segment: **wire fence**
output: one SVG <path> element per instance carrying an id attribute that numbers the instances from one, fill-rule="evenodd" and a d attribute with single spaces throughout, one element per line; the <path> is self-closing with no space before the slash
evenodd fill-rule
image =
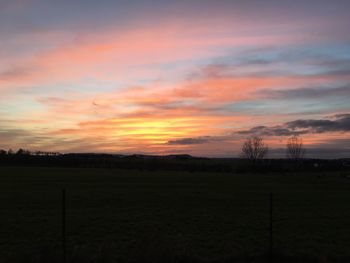
<path id="1" fill-rule="evenodd" d="M 180 195 L 168 200 L 162 200 L 164 196 L 143 190 L 143 196 L 151 196 L 144 201 L 140 198 L 133 198 L 127 201 L 127 195 L 120 195 L 116 192 L 104 195 L 92 189 L 82 194 L 74 189 L 61 189 L 61 191 L 49 192 L 25 192 L 15 197 L 17 191 L 13 191 L 14 201 L 8 195 L 3 202 L 8 204 L 0 217 L 2 257 L 12 259 L 27 249 L 27 255 L 42 253 L 42 244 L 52 244 L 51 254 L 61 262 L 66 263 L 76 256 L 76 248 L 94 249 L 103 246 L 108 247 L 115 258 L 123 260 L 121 255 L 136 247 L 135 243 L 139 238 L 142 246 L 151 240 L 144 236 L 151 236 L 160 239 L 154 249 L 159 251 L 162 238 L 177 240 L 185 247 L 189 247 L 187 253 L 206 254 L 219 254 L 230 255 L 230 248 L 235 254 L 244 253 L 250 255 L 266 253 L 266 257 L 271 262 L 276 261 L 281 253 L 305 256 L 309 255 L 345 258 L 350 256 L 350 219 L 348 195 L 332 195 L 332 193 L 308 198 L 296 196 L 291 197 L 283 193 L 260 193 L 252 199 L 244 198 L 244 195 L 228 200 L 223 197 L 201 196 L 205 190 L 196 194 L 202 197 L 200 202 Z"/>

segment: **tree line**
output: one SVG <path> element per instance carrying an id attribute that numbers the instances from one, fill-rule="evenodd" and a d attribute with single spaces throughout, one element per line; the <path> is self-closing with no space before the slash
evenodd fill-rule
<path id="1" fill-rule="evenodd" d="M 265 158 L 268 152 L 269 148 L 264 142 L 262 138 L 255 136 L 256 137 L 251 137 L 246 140 L 243 144 L 241 152 L 241 158 L 249 159 L 252 163 L 256 163 L 257 160 Z M 286 147 L 286 155 L 288 159 L 297 160 L 301 160 L 304 156 L 306 151 L 303 145 L 302 139 L 297 136 L 293 136 L 288 138 Z M 7 150 L 0 149 L 0 155 L 4 156 L 5 154 L 10 156 L 14 155 L 21 156 L 25 155 L 40 156 L 58 156 L 62 154 L 58 152 L 36 151 L 32 151 L 20 148 L 16 152 L 11 149 Z"/>
<path id="2" fill-rule="evenodd" d="M 286 158 L 276 159 L 266 159 L 269 148 L 262 138 L 258 137 L 253 137 L 249 138 L 243 143 L 240 158 L 202 158 L 185 155 L 151 156 L 145 155 L 121 155 L 107 154 L 85 153 L 71 153 L 63 154 L 56 152 L 32 151 L 21 149 L 16 151 L 10 150 L 0 150 L 0 166 L 25 166 L 68 167 L 95 168 L 111 168 L 145 170 L 155 171 L 158 170 L 164 170 L 194 172 L 231 172 L 240 173 L 257 172 L 261 173 L 268 172 L 278 172 L 303 171 L 307 172 L 338 171 L 349 171 L 350 167 L 343 164 L 349 161 L 345 159 L 333 160 L 325 160 L 304 158 L 305 153 L 305 149 L 301 138 L 294 136 L 287 140 L 286 147 Z"/>

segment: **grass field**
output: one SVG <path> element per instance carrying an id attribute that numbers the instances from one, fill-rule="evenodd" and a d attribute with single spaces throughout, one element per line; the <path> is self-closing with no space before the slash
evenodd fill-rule
<path id="1" fill-rule="evenodd" d="M 64 187 L 67 192 L 67 246 L 68 262 L 163 262 L 195 262 L 229 262 L 234 259 L 255 262 L 269 250 L 269 193 L 274 192 L 274 250 L 276 254 L 292 261 L 298 258 L 319 260 L 321 262 L 345 261 L 350 259 L 350 179 L 338 174 L 324 174 L 321 178 L 316 174 L 283 175 L 192 173 L 162 172 L 143 172 L 127 170 L 101 169 L 27 168 L 12 168 L 0 168 L 0 262 L 60 262 L 61 254 L 61 192 Z"/>

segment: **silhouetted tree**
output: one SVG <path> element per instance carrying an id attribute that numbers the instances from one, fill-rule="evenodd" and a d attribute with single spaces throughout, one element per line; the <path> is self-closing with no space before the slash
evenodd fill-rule
<path id="1" fill-rule="evenodd" d="M 254 163 L 259 159 L 263 159 L 266 155 L 268 151 L 268 146 L 264 143 L 262 138 L 260 137 L 251 137 L 246 140 L 243 144 L 242 149 L 242 154 L 241 152 L 242 157 L 247 159 Z"/>
<path id="2" fill-rule="evenodd" d="M 16 155 L 30 155 L 30 151 L 22 149 L 21 147 L 16 153 Z"/>
<path id="3" fill-rule="evenodd" d="M 1 155 L 4 156 L 2 155 L 7 155 L 7 151 L 6 151 L 2 149 L 0 149 L 0 155 Z"/>
<path id="4" fill-rule="evenodd" d="M 304 148 L 302 139 L 295 135 L 287 139 L 287 158 L 288 158 L 295 161 L 299 161 L 303 158 L 305 154 L 305 150 Z"/>
<path id="5" fill-rule="evenodd" d="M 9 149 L 7 153 L 9 155 L 13 155 L 14 153 L 12 149 Z"/>

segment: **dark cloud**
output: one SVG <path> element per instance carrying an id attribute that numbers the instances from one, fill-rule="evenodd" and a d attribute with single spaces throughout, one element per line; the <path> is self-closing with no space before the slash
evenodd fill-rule
<path id="1" fill-rule="evenodd" d="M 317 133 L 319 133 L 340 131 L 341 132 L 350 131 L 350 114 L 340 114 L 342 115 L 338 115 L 334 116 L 335 120 L 311 120 L 313 119 L 305 120 L 297 120 L 284 124 L 289 128 L 294 130 L 297 129 L 306 129 L 310 132 Z"/>
<path id="2" fill-rule="evenodd" d="M 237 132 L 239 134 L 253 135 L 268 136 L 285 136 L 298 135 L 310 133 L 340 132 L 350 132 L 350 114 L 339 114 L 334 116 L 330 119 L 308 119 L 306 120 L 300 119 L 275 126 L 267 127 L 269 126 L 257 126 L 250 129 Z"/>
<path id="3" fill-rule="evenodd" d="M 350 97 L 350 84 L 338 87 L 310 87 L 294 89 L 278 90 L 266 90 L 257 92 L 265 97 L 280 99 L 313 99 L 326 98 L 339 96 L 344 97 Z"/>
<path id="4" fill-rule="evenodd" d="M 208 143 L 213 142 L 220 142 L 233 139 L 233 136 L 231 135 L 219 135 L 217 136 L 202 136 L 189 138 L 185 138 L 173 140 L 168 141 L 166 144 L 173 145 L 191 145 Z"/>
<path id="5" fill-rule="evenodd" d="M 168 141 L 167 144 L 174 145 L 186 145 L 201 144 L 205 143 L 209 141 L 209 138 L 182 138 L 184 139 L 172 140 Z"/>
<path id="6" fill-rule="evenodd" d="M 252 129 L 236 132 L 239 134 L 255 135 L 266 136 L 284 136 L 299 135 L 307 133 L 307 130 L 299 131 L 292 130 L 286 127 L 282 126 L 266 127 L 268 126 L 257 126 L 257 127 L 250 128 Z"/>

